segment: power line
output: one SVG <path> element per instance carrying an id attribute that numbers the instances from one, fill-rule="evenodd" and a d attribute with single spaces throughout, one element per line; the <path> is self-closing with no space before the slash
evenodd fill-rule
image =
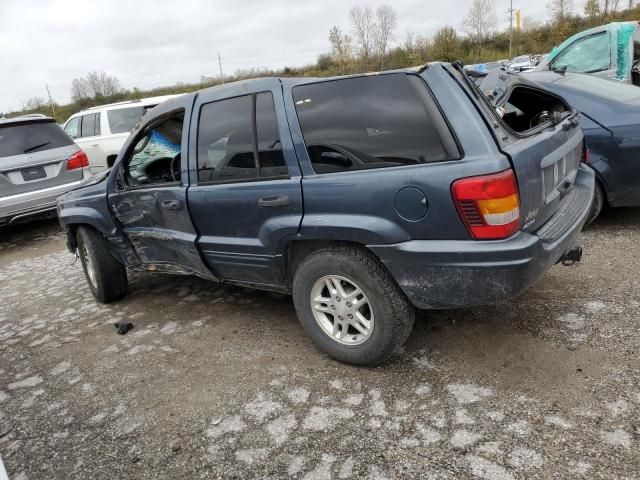
<path id="1" fill-rule="evenodd" d="M 220 53 L 218 51 L 218 60 L 220 72 L 220 79 L 222 84 L 224 84 L 224 79 L 223 72 L 222 68 L 221 61 Z"/>
<path id="2" fill-rule="evenodd" d="M 513 26 L 513 0 L 510 0 L 510 7 L 508 10 L 509 16 L 510 14 L 509 33 L 509 58 L 512 58 L 512 48 Z"/>
<path id="3" fill-rule="evenodd" d="M 55 118 L 55 110 L 54 105 L 50 91 L 47 83 L 45 83 L 46 90 L 48 95 L 49 102 L 52 112 L 52 113 Z"/>

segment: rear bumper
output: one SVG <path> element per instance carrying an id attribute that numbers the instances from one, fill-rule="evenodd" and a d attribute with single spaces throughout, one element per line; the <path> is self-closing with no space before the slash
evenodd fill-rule
<path id="1" fill-rule="evenodd" d="M 14 223 L 27 217 L 51 212 L 55 213 L 57 197 L 79 186 L 85 179 L 53 187 L 8 196 L 0 197 L 0 226 Z"/>
<path id="2" fill-rule="evenodd" d="M 594 173 L 587 167 L 581 167 L 574 186 L 575 192 L 550 220 L 535 234 L 520 232 L 505 240 L 493 241 L 444 241 L 418 240 L 389 245 L 368 246 L 381 259 L 412 303 L 418 308 L 429 309 L 464 307 L 496 303 L 517 295 L 532 284 L 547 270 L 561 259 L 565 253 L 578 245 L 580 233 L 590 211 L 594 186 Z"/>

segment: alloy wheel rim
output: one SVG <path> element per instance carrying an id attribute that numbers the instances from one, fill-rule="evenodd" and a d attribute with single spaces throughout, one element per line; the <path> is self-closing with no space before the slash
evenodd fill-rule
<path id="1" fill-rule="evenodd" d="M 345 345 L 358 345 L 363 343 L 371 336 L 374 326 L 374 312 L 370 302 L 364 292 L 355 282 L 342 276 L 328 275 L 317 280 L 311 290 L 310 298 L 312 312 L 315 320 L 325 334 L 338 343 Z"/>

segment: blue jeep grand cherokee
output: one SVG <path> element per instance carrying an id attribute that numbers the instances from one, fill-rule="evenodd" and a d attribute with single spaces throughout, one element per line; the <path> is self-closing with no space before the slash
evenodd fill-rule
<path id="1" fill-rule="evenodd" d="M 360 365 L 378 365 L 406 341 L 414 321 L 414 309 L 462 307 L 496 302 L 520 293 L 558 260 L 579 260 L 578 237 L 593 198 L 594 174 L 581 162 L 583 139 L 576 112 L 560 98 L 524 81 L 510 93 L 509 115 L 496 111 L 457 65 L 437 63 L 417 69 L 326 79 L 267 78 L 236 82 L 172 99 L 147 113 L 124 146 L 111 171 L 59 199 L 59 218 L 67 230 L 70 251 L 78 251 L 91 291 L 100 302 L 111 302 L 127 294 L 127 267 L 197 275 L 203 278 L 292 294 L 300 322 L 313 341 L 337 360 Z"/>

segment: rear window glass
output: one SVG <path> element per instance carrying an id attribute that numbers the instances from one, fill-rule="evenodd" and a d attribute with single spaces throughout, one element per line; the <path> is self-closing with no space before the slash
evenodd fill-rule
<path id="1" fill-rule="evenodd" d="M 49 123 L 39 122 L 38 123 L 22 124 L 0 127 L 0 157 L 4 157 L 46 150 L 68 146 L 73 144 L 72 140 L 62 129 L 59 125 L 53 122 Z"/>
<path id="2" fill-rule="evenodd" d="M 420 78 L 403 74 L 391 74 L 343 79 L 299 86 L 292 89 L 297 112 L 309 156 L 316 173 L 327 173 L 437 162 L 451 158 L 439 134 L 442 130 L 443 119 L 431 99 L 423 82 Z M 435 126 L 433 115 L 435 110 L 439 125 Z"/>
<path id="3" fill-rule="evenodd" d="M 109 127 L 112 134 L 121 133 L 127 133 L 131 131 L 138 121 L 144 114 L 146 111 L 145 107 L 140 106 L 110 110 L 107 111 Z"/>

